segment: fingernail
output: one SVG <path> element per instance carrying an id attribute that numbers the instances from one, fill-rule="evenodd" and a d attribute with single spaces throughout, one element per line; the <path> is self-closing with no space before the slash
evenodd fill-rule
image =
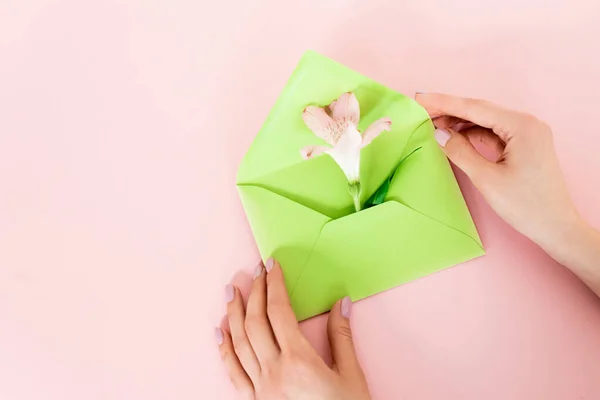
<path id="1" fill-rule="evenodd" d="M 223 344 L 224 336 L 221 328 L 217 327 L 216 329 L 215 327 L 215 339 L 216 341 L 219 346 Z"/>
<path id="2" fill-rule="evenodd" d="M 267 273 L 270 272 L 274 265 L 274 260 L 271 258 L 270 258 L 266 261 L 265 266 Z"/>
<path id="3" fill-rule="evenodd" d="M 234 298 L 235 294 L 235 290 L 233 286 L 230 284 L 228 284 L 225 289 L 225 298 L 227 303 L 231 302 Z"/>
<path id="4" fill-rule="evenodd" d="M 344 297 L 341 304 L 341 312 L 342 316 L 346 318 L 350 318 L 351 314 L 352 306 L 352 302 L 350 298 L 351 297 Z"/>
<path id="5" fill-rule="evenodd" d="M 259 262 L 259 263 L 256 267 L 254 275 L 254 279 L 258 278 L 261 274 L 263 270 L 263 266 L 262 262 Z"/>
<path id="6" fill-rule="evenodd" d="M 445 130 L 441 129 L 436 129 L 434 134 L 435 138 L 441 147 L 445 147 L 447 143 L 451 136 L 451 134 Z"/>

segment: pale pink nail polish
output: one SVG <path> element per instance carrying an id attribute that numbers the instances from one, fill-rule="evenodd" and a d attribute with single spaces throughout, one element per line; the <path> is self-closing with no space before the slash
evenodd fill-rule
<path id="1" fill-rule="evenodd" d="M 352 306 L 352 302 L 350 298 L 351 297 L 344 297 L 341 304 L 341 312 L 342 316 L 346 318 L 350 318 L 351 314 Z"/>
<path id="2" fill-rule="evenodd" d="M 217 327 L 216 329 L 215 327 L 215 339 L 216 341 L 219 346 L 223 344 L 224 338 L 224 336 L 221 328 Z"/>
<path id="3" fill-rule="evenodd" d="M 267 273 L 270 272 L 274 265 L 274 260 L 271 258 L 270 258 L 266 261 L 265 266 Z"/>
<path id="4" fill-rule="evenodd" d="M 235 294 L 235 290 L 233 286 L 230 284 L 228 284 L 225 289 L 225 298 L 227 303 L 231 302 L 234 298 Z"/>
<path id="5" fill-rule="evenodd" d="M 263 265 L 261 261 L 256 267 L 254 274 L 254 279 L 259 278 L 262 273 L 263 269 Z"/>
<path id="6" fill-rule="evenodd" d="M 451 136 L 451 134 L 445 130 L 441 129 L 436 129 L 434 134 L 435 138 L 441 147 L 445 147 Z"/>

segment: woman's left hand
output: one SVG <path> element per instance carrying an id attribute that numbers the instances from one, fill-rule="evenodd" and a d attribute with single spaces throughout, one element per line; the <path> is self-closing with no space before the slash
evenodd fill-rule
<path id="1" fill-rule="evenodd" d="M 257 267 L 253 284 L 246 309 L 239 290 L 230 284 L 226 288 L 227 311 L 231 333 L 221 328 L 216 328 L 216 336 L 221 356 L 232 382 L 244 399 L 263 400 L 309 400 L 370 400 L 367 383 L 355 353 L 349 320 L 352 304 L 349 297 L 337 302 L 329 315 L 328 330 L 333 360 L 333 368 L 328 367 L 300 331 L 289 301 L 281 268 L 275 260 L 269 259 L 264 267 L 261 262 Z"/>

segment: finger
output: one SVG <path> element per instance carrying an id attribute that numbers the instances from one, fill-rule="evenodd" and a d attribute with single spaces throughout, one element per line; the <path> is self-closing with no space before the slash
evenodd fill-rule
<path id="1" fill-rule="evenodd" d="M 435 127 L 441 129 L 446 129 L 451 128 L 455 130 L 460 132 L 460 131 L 468 129 L 474 126 L 474 123 L 466 121 L 460 118 L 444 115 L 445 116 L 436 117 L 432 119 Z"/>
<path id="2" fill-rule="evenodd" d="M 256 268 L 254 280 L 248 301 L 246 313 L 245 327 L 248 338 L 260 364 L 264 365 L 277 357 L 279 351 L 267 314 L 267 296 L 266 273 L 261 261 Z"/>
<path id="3" fill-rule="evenodd" d="M 215 330 L 215 335 L 221 358 L 225 366 L 230 379 L 237 391 L 247 399 L 252 399 L 254 395 L 254 388 L 252 383 L 242 366 L 234 350 L 232 340 L 229 333 L 218 327 Z"/>
<path id="4" fill-rule="evenodd" d="M 488 160 L 476 150 L 469 140 L 461 134 L 451 129 L 445 130 L 438 129 L 435 132 L 436 139 L 449 159 L 458 167 L 465 172 L 476 186 L 481 182 L 489 171 L 496 165 Z"/>
<path id="5" fill-rule="evenodd" d="M 432 117 L 432 121 L 434 124 L 436 128 L 446 129 L 448 128 L 452 128 L 459 123 L 463 123 L 467 121 L 460 118 L 452 116 L 447 115 L 443 115 L 441 116 L 436 116 Z"/>
<path id="6" fill-rule="evenodd" d="M 348 296 L 336 303 L 330 312 L 327 327 L 329 340 L 331 348 L 334 367 L 344 378 L 354 379 L 364 376 L 356 354 L 350 324 L 350 318 L 352 305 L 352 301 Z"/>
<path id="7" fill-rule="evenodd" d="M 414 99 L 423 106 L 431 116 L 436 116 L 447 115 L 457 117 L 462 119 L 493 130 L 504 142 L 508 142 L 517 129 L 525 123 L 533 118 L 529 115 L 507 109 L 493 103 L 477 99 L 463 98 L 442 94 L 417 94 Z"/>
<path id="8" fill-rule="evenodd" d="M 506 144 L 496 135 L 488 129 L 477 126 L 475 126 L 460 132 L 472 142 L 470 143 L 481 143 L 493 152 L 495 158 L 494 161 L 498 160 L 504 152 Z"/>
<path id="9" fill-rule="evenodd" d="M 482 143 L 492 150 L 497 160 L 504 151 L 505 143 L 491 130 L 474 124 L 457 117 L 445 115 L 444 116 L 436 117 L 432 119 L 435 127 L 439 129 L 452 129 L 463 134 L 473 143 Z"/>
<path id="10" fill-rule="evenodd" d="M 270 258 L 265 265 L 267 272 L 267 314 L 277 341 L 282 351 L 287 351 L 296 344 L 301 342 L 301 335 L 295 315 L 291 307 L 285 284 L 282 270 L 278 262 Z"/>
<path id="11" fill-rule="evenodd" d="M 253 382 L 256 382 L 260 374 L 260 367 L 253 349 L 248 339 L 245 329 L 245 314 L 242 296 L 238 289 L 231 285 L 227 285 L 226 290 L 227 311 L 234 350 L 244 369 Z"/>

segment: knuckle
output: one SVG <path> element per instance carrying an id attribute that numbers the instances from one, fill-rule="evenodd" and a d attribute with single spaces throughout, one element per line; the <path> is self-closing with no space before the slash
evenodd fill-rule
<path id="1" fill-rule="evenodd" d="M 541 120 L 536 117 L 535 115 L 528 113 L 522 113 L 521 115 L 522 123 L 530 128 L 540 128 L 543 124 Z"/>
<path id="2" fill-rule="evenodd" d="M 267 305 L 267 313 L 270 318 L 276 318 L 281 316 L 285 313 L 286 309 L 289 305 L 281 301 L 270 301 Z"/>
<path id="3" fill-rule="evenodd" d="M 302 355 L 297 352 L 293 351 L 291 352 L 286 352 L 282 353 L 283 359 L 285 365 L 291 366 L 295 369 L 304 367 L 305 361 L 305 360 Z"/>
<path id="4" fill-rule="evenodd" d="M 228 361 L 230 356 L 231 356 L 231 349 L 226 346 L 221 346 L 220 349 L 220 355 L 223 361 L 226 362 Z"/>
<path id="5" fill-rule="evenodd" d="M 221 358 L 225 365 L 229 366 L 233 364 L 237 358 L 237 356 L 233 350 L 234 349 L 228 348 L 222 348 L 221 351 Z"/>
<path id="6" fill-rule="evenodd" d="M 532 127 L 536 127 L 538 126 L 540 122 L 538 118 L 531 114 L 527 113 L 523 113 L 522 116 L 522 120 L 523 124 L 530 128 Z"/>
<path id="7" fill-rule="evenodd" d="M 447 143 L 446 147 L 446 151 L 448 155 L 452 160 L 456 164 L 461 164 L 464 157 L 464 153 L 465 149 L 464 143 L 460 143 L 456 138 L 455 140 L 451 140 Z"/>
<path id="8" fill-rule="evenodd" d="M 261 327 L 265 327 L 268 323 L 266 316 L 260 315 L 247 315 L 244 324 L 246 332 L 250 336 L 256 333 Z"/>
<path id="9" fill-rule="evenodd" d="M 244 336 L 245 337 L 240 337 L 234 338 L 233 343 L 233 348 L 235 353 L 238 357 L 242 356 L 252 349 L 249 342 L 247 338 Z"/>
<path id="10" fill-rule="evenodd" d="M 265 381 L 272 381 L 277 374 L 278 370 L 277 366 L 273 360 L 265 360 L 265 361 L 261 363 L 261 372 L 262 376 Z"/>
<path id="11" fill-rule="evenodd" d="M 553 134 L 552 129 L 548 123 L 542 120 L 537 119 L 539 127 L 538 128 L 542 134 L 549 136 L 552 136 Z"/>
<path id="12" fill-rule="evenodd" d="M 538 136 L 541 135 L 551 137 L 552 135 L 552 129 L 548 123 L 529 113 L 522 113 L 521 116 L 521 124 L 524 129 L 524 131 L 533 133 Z"/>
<path id="13" fill-rule="evenodd" d="M 314 376 L 315 372 L 315 368 L 314 359 L 312 363 L 309 359 L 299 356 L 295 356 L 287 365 L 287 370 L 286 372 L 290 375 L 309 377 Z"/>
<path id="14" fill-rule="evenodd" d="M 346 340 L 352 341 L 353 339 L 351 330 L 349 326 L 345 325 L 341 325 L 336 328 L 335 333 L 336 335 L 345 339 Z"/>

